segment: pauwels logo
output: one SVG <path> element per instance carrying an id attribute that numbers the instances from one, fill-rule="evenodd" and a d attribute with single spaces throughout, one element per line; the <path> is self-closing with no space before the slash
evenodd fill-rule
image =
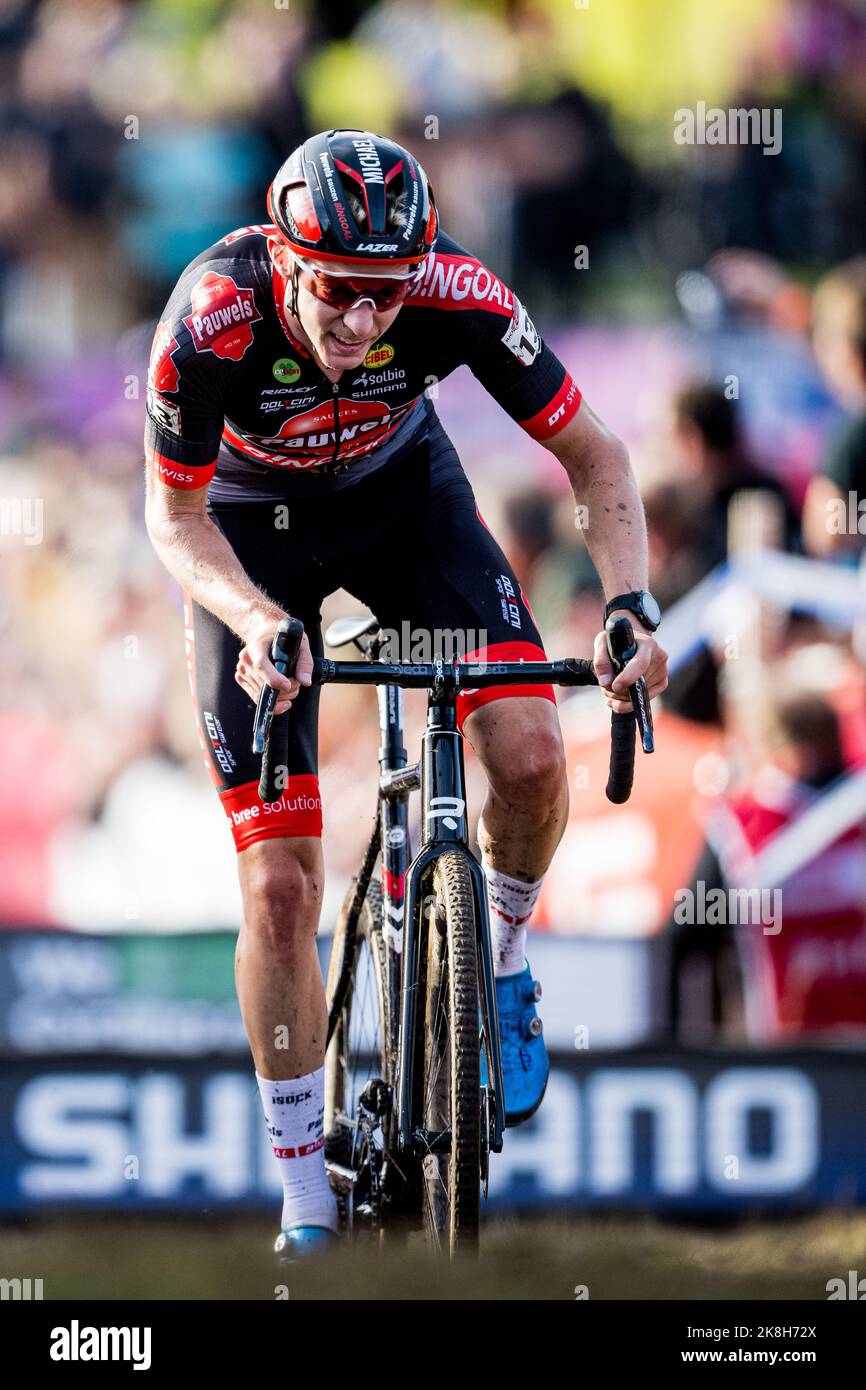
<path id="1" fill-rule="evenodd" d="M 241 289 L 231 276 L 223 276 L 211 271 L 204 274 L 193 288 L 191 295 L 191 314 L 182 320 L 190 333 L 196 352 L 210 351 L 223 360 L 240 361 L 253 341 L 253 324 L 262 318 L 256 306 L 253 289 Z"/>
<path id="2" fill-rule="evenodd" d="M 343 451 L 355 452 L 357 448 L 366 448 L 390 431 L 396 414 L 382 401 L 360 401 L 342 398 L 340 408 L 339 448 Z M 334 413 L 331 404 L 321 404 L 311 410 L 293 415 L 280 428 L 279 433 L 264 440 L 268 444 L 281 445 L 285 448 L 304 451 L 327 457 L 334 450 Z"/>

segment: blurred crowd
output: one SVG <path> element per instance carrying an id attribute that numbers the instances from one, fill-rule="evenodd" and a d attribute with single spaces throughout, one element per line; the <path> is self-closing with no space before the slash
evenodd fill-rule
<path id="1" fill-rule="evenodd" d="M 376 127 L 411 145 L 429 170 L 446 228 L 516 287 L 594 405 L 628 441 L 645 496 L 654 593 L 669 610 L 756 538 L 781 552 L 856 568 L 866 532 L 829 524 L 834 501 L 866 496 L 866 282 L 862 212 L 866 196 L 866 12 L 853 0 L 691 0 L 650 7 L 642 0 L 589 8 L 546 0 L 347 0 L 340 7 L 297 0 L 0 0 L 0 630 L 0 920 L 103 928 L 235 925 L 239 909 L 233 854 L 202 764 L 188 702 L 180 600 L 152 553 L 142 527 L 142 390 L 152 327 L 181 268 L 229 228 L 264 220 L 264 191 L 275 168 L 307 133 L 334 123 Z M 861 760 L 862 677 L 852 628 L 794 608 L 760 624 L 761 717 L 743 721 L 743 698 L 723 649 L 710 643 L 678 666 L 665 707 L 679 718 L 717 731 L 730 769 L 725 796 L 754 796 L 754 780 L 770 766 L 798 787 L 822 788 Z M 532 601 L 550 653 L 586 652 L 599 622 L 600 594 L 566 486 L 549 456 L 478 400 L 476 385 L 458 373 L 437 401 L 488 515 Z M 322 762 L 332 914 L 368 828 L 376 710 L 362 692 L 334 692 L 322 705 Z M 781 107 L 786 124 L 778 156 L 749 145 L 682 150 L 673 140 L 673 110 L 692 94 L 713 104 Z M 709 956 L 712 1026 L 735 1019 L 721 933 Z M 687 933 L 676 933 L 676 961 L 695 955 Z M 357 606 L 338 594 L 326 618 Z M 725 851 L 714 848 L 713 873 L 725 874 Z"/>

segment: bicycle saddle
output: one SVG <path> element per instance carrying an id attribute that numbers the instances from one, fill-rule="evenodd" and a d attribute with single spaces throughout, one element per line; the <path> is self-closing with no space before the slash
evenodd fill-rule
<path id="1" fill-rule="evenodd" d="M 337 648 L 356 642 L 363 636 L 377 632 L 379 628 L 379 621 L 373 614 L 358 616 L 348 616 L 339 618 L 330 623 L 324 634 L 325 643 L 330 647 Z"/>

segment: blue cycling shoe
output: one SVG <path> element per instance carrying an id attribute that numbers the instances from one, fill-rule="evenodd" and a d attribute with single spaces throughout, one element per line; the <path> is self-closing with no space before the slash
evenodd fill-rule
<path id="1" fill-rule="evenodd" d="M 541 996 L 541 985 L 533 979 L 528 962 L 520 974 L 496 978 L 496 985 L 505 1103 L 504 1126 L 512 1127 L 526 1121 L 538 1109 L 544 1096 L 549 1075 L 549 1063 L 543 1036 L 543 1026 L 534 1005 Z M 481 1085 L 488 1084 L 486 1057 L 481 1055 Z"/>
<path id="2" fill-rule="evenodd" d="M 278 1264 L 290 1264 L 307 1257 L 328 1253 L 337 1249 L 339 1242 L 339 1234 L 330 1228 L 310 1225 L 297 1225 L 282 1231 L 276 1239 L 274 1248 Z"/>

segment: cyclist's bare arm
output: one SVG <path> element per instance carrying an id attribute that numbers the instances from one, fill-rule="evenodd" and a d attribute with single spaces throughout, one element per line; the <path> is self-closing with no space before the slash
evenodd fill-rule
<path id="1" fill-rule="evenodd" d="M 228 541 L 206 513 L 207 487 L 184 491 L 166 485 L 148 468 L 145 516 L 149 537 L 162 563 L 175 580 L 198 603 L 224 622 L 243 642 L 235 678 L 255 701 L 263 682 L 285 692 L 277 702 L 276 713 L 282 713 L 299 691 L 299 680 L 280 675 L 270 661 L 270 646 L 274 631 L 286 612 L 260 589 L 244 571 Z M 301 684 L 309 684 L 312 661 L 306 637 L 297 666 Z"/>
<path id="2" fill-rule="evenodd" d="M 642 504 L 625 446 L 583 400 L 574 418 L 546 444 L 562 464 L 571 482 L 577 508 L 576 523 L 580 525 L 607 598 L 648 587 L 648 558 L 646 528 Z M 661 693 L 667 686 L 667 657 L 651 633 L 645 632 L 630 612 L 639 651 L 612 685 L 612 692 L 621 692 L 643 674 L 651 698 Z M 597 634 L 593 660 L 600 683 L 607 684 L 612 674 L 604 633 Z M 632 708 L 628 702 L 613 699 L 607 691 L 612 708 L 625 714 Z"/>

